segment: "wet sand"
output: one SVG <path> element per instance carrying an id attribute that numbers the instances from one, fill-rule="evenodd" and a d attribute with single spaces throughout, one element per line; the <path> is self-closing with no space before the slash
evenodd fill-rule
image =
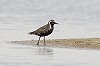
<path id="1" fill-rule="evenodd" d="M 46 46 L 49 47 L 53 47 L 66 48 L 76 48 L 89 49 L 100 49 L 100 38 L 82 38 L 80 39 L 52 39 L 46 40 Z M 37 40 L 27 40 L 23 41 L 11 41 L 7 43 L 14 44 L 18 44 L 29 45 L 36 46 Z M 40 46 L 44 46 L 43 43 L 43 39 L 42 41 L 41 39 L 39 47 Z"/>

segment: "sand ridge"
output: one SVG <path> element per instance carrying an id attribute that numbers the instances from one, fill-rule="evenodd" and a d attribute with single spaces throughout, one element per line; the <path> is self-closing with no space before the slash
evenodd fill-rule
<path id="1" fill-rule="evenodd" d="M 79 48 L 92 49 L 100 49 L 100 38 L 80 38 L 78 39 L 52 39 L 46 40 L 46 46 L 53 47 L 60 47 L 63 48 L 61 47 L 66 48 Z M 17 44 L 29 45 L 36 46 L 37 40 L 26 40 L 24 41 L 9 41 L 8 43 L 14 44 L 12 43 Z M 43 40 L 40 41 L 40 46 L 45 46 L 43 44 Z"/>

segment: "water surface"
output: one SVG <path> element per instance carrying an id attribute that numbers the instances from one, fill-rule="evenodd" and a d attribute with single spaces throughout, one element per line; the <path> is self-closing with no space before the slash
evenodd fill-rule
<path id="1" fill-rule="evenodd" d="M 51 0 L 44 0 L 46 1 L 40 0 L 6 0 L 0 0 L 0 40 L 4 40 L 2 41 L 9 40 L 22 40 L 35 39 L 39 39 L 35 36 L 30 36 L 26 34 L 30 31 L 31 31 L 35 30 L 41 26 L 45 24 L 47 24 L 50 19 L 54 19 L 55 21 L 59 23 L 59 25 L 55 25 L 55 31 L 51 35 L 46 38 L 48 39 L 52 39 L 75 38 L 98 38 L 100 37 L 99 33 L 100 34 L 100 0 Z"/>
<path id="2" fill-rule="evenodd" d="M 19 45 L 13 45 L 1 42 L 0 45 L 0 66 L 99 66 L 100 64 L 100 54 L 99 50 L 91 50 L 75 49 L 60 48 L 44 47 L 46 48 L 39 46 L 34 46 L 36 47 L 31 46 Z"/>

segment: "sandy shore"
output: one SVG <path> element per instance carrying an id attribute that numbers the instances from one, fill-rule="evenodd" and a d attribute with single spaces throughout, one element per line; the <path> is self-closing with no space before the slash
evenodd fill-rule
<path id="1" fill-rule="evenodd" d="M 80 39 L 58 39 L 46 40 L 46 44 L 48 44 L 46 46 L 50 47 L 54 47 L 67 48 L 78 48 L 91 49 L 100 49 L 100 38 L 82 38 Z M 18 44 L 29 45 L 36 46 L 37 40 L 27 40 L 23 41 L 11 41 L 7 43 L 14 44 Z M 43 43 L 43 39 L 42 41 L 41 39 L 39 47 L 40 46 L 44 46 Z"/>

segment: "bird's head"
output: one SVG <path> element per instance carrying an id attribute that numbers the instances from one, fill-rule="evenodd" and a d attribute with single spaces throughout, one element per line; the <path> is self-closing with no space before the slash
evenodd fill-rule
<path id="1" fill-rule="evenodd" d="M 54 20 L 51 20 L 48 22 L 50 25 L 59 24 L 54 21 Z"/>

